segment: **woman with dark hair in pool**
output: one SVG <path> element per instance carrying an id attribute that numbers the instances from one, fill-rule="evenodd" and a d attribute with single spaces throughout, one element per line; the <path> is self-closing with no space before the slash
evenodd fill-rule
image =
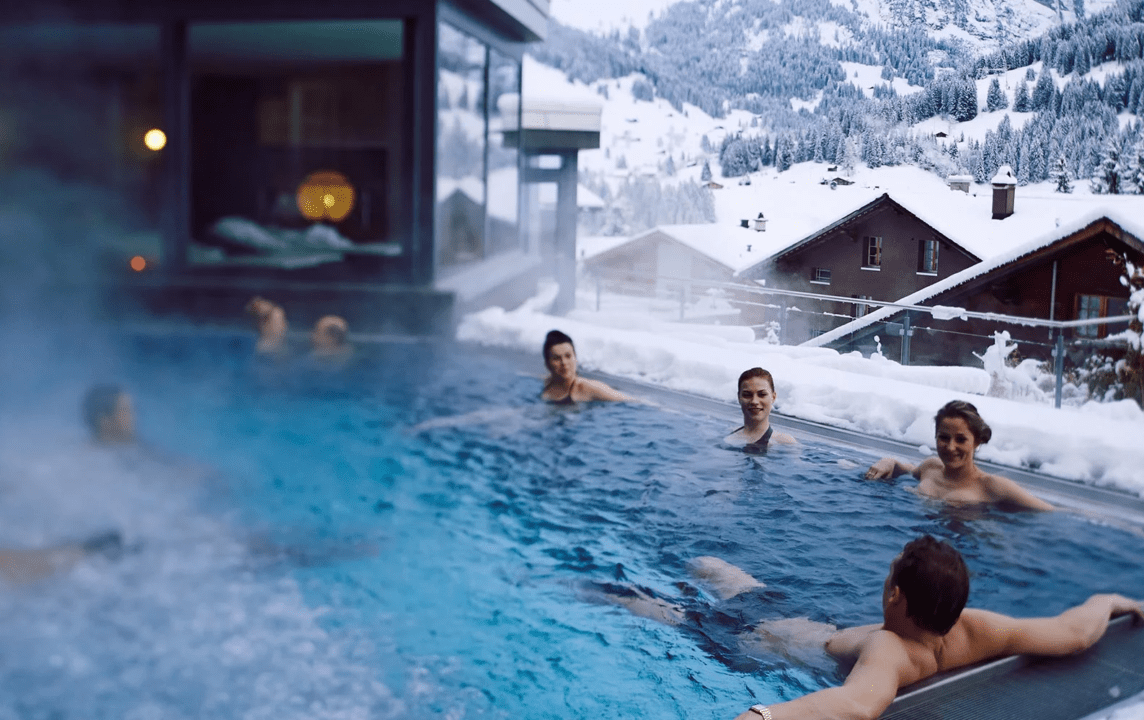
<path id="1" fill-rule="evenodd" d="M 632 398 L 599 381 L 581 377 L 578 374 L 576 354 L 571 337 L 558 330 L 552 330 L 547 334 L 543 348 L 545 364 L 550 374 L 546 382 L 540 398 L 555 404 L 569 404 L 594 400 L 609 401 L 632 401 Z"/>
<path id="2" fill-rule="evenodd" d="M 731 433 L 725 440 L 728 444 L 743 447 L 744 451 L 753 452 L 764 452 L 770 444 L 796 444 L 797 440 L 789 434 L 775 431 L 770 422 L 770 414 L 777 396 L 774 386 L 773 376 L 765 369 L 755 367 L 743 372 L 738 380 L 738 398 L 743 416 L 743 425 Z"/>
<path id="3" fill-rule="evenodd" d="M 935 416 L 935 439 L 938 454 L 914 465 L 888 456 L 871 465 L 865 476 L 867 480 L 893 478 L 908 473 L 920 480 L 915 492 L 948 502 L 968 504 L 1007 503 L 1029 509 L 1054 510 L 1053 506 L 1033 495 L 1013 481 L 1002 476 L 989 474 L 975 466 L 975 448 L 990 441 L 992 432 L 973 404 L 955 399 L 943 406 Z"/>

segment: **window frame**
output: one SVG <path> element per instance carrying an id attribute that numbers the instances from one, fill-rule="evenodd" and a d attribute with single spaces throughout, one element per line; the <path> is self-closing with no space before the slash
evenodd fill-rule
<path id="1" fill-rule="evenodd" d="M 832 273 L 829 268 L 819 267 L 813 267 L 811 275 L 811 284 L 824 285 L 831 285 Z"/>
<path id="2" fill-rule="evenodd" d="M 863 246 L 862 269 L 866 270 L 879 271 L 882 269 L 882 259 L 884 248 L 884 238 L 881 236 L 863 236 Z"/>
<path id="3" fill-rule="evenodd" d="M 939 273 L 939 260 L 940 242 L 936 239 L 923 239 L 918 239 L 918 267 L 917 274 L 928 276 L 937 276 Z M 926 254 L 932 248 L 932 254 Z"/>
<path id="4" fill-rule="evenodd" d="M 1127 304 L 1128 299 L 1114 298 L 1110 296 L 1086 293 L 1077 293 L 1075 301 L 1074 318 L 1078 320 L 1087 319 L 1106 318 L 1112 316 L 1109 310 L 1110 301 L 1119 301 Z M 1087 339 L 1098 339 L 1107 337 L 1109 325 L 1105 324 L 1097 324 L 1098 325 L 1080 326 L 1074 328 L 1077 337 Z M 1096 307 L 1085 309 L 1086 300 L 1096 301 Z M 1096 314 L 1090 314 L 1095 309 Z"/>

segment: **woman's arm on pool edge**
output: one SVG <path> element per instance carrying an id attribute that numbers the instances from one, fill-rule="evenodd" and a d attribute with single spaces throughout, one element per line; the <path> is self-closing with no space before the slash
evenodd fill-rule
<path id="1" fill-rule="evenodd" d="M 1027 509 L 1043 511 L 1052 511 L 1056 508 L 1049 503 L 1037 497 L 1012 480 L 1003 476 L 990 474 L 985 476 L 984 481 L 987 487 L 996 500 L 1015 504 Z"/>
<path id="2" fill-rule="evenodd" d="M 915 465 L 888 456 L 882 458 L 870 466 L 865 475 L 866 480 L 892 479 L 904 474 L 917 475 L 923 464 L 928 461 Z"/>

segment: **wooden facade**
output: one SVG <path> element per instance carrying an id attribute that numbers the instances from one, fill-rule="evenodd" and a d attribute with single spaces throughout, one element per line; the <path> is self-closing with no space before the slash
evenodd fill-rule
<path id="1" fill-rule="evenodd" d="M 741 272 L 739 277 L 766 281 L 767 287 L 854 298 L 864 298 L 892 302 L 963 270 L 979 262 L 979 258 L 923 221 L 886 193 L 872 202 L 781 252 Z M 863 313 L 864 308 L 849 302 L 777 298 L 772 303 L 783 305 L 783 309 L 753 308 L 744 311 L 751 325 L 777 319 L 782 322 L 785 342 L 798 343 L 842 325 Z"/>
<path id="2" fill-rule="evenodd" d="M 1039 319 L 1074 320 L 1083 317 L 1106 317 L 1127 314 L 1128 289 L 1119 282 L 1123 272 L 1113 257 L 1126 254 L 1137 265 L 1144 263 L 1144 240 L 1105 216 L 1042 247 L 924 300 L 922 305 L 955 307 L 982 313 L 990 312 Z M 977 362 L 972 353 L 982 353 L 990 343 L 989 335 L 1004 330 L 1021 345 L 1022 356 L 1049 360 L 1051 339 L 1049 329 L 977 319 L 939 321 L 913 312 L 910 322 L 916 329 L 911 341 L 911 362 L 922 364 L 972 364 Z M 1125 328 L 1121 325 L 1101 325 L 1089 331 L 1076 329 L 1066 332 L 1066 340 L 1070 342 L 1070 358 L 1075 362 L 1092 347 L 1084 340 L 1096 340 Z M 880 333 L 884 341 L 889 337 L 884 322 L 875 323 L 832 345 L 843 351 L 872 346 L 872 336 Z M 896 339 L 887 344 L 887 353 L 897 349 Z M 902 322 L 900 313 L 891 321 Z"/>

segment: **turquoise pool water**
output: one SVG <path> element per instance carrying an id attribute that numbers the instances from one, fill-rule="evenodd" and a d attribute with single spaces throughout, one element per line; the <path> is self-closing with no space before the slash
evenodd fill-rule
<path id="1" fill-rule="evenodd" d="M 798 615 L 845 625 L 877 621 L 882 578 L 903 542 L 925 531 L 955 542 L 973 570 L 972 604 L 1015 614 L 1054 613 L 1100 590 L 1144 594 L 1144 539 L 1073 515 L 949 511 L 908 493 L 904 483 L 866 483 L 859 478 L 872 457 L 818 442 L 757 459 L 719 447 L 724 423 L 645 406 L 548 407 L 535 403 L 540 381 L 473 347 L 398 342 L 369 349 L 342 371 L 254 363 L 246 340 L 221 336 L 194 338 L 126 337 L 96 355 L 22 370 L 20 383 L 8 379 L 0 409 L 6 428 L 0 466 L 5 544 L 33 545 L 115 526 L 127 545 L 120 557 L 97 559 L 36 585 L 9 589 L 0 599 L 7 622 L 0 629 L 0 717 L 233 718 L 521 718 L 731 717 L 753 702 L 779 700 L 838 681 L 836 671 L 759 652 L 738 639 L 760 619 Z M 133 392 L 147 451 L 90 449 L 71 415 L 86 381 L 96 377 L 122 377 Z M 697 555 L 718 555 L 764 581 L 768 588 L 723 603 L 689 578 L 685 563 Z M 601 600 L 601 592 L 635 585 L 678 603 L 688 612 L 683 627 L 663 626 Z M 417 422 L 502 407 L 480 424 L 410 433 Z M 19 414 L 31 398 L 45 399 L 30 419 Z"/>

